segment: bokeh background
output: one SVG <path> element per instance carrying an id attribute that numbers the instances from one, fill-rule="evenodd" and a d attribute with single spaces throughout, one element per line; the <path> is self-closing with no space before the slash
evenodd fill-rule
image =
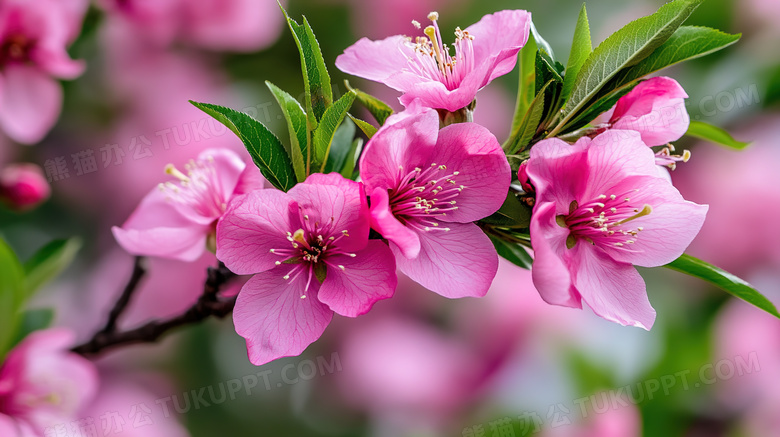
<path id="1" fill-rule="evenodd" d="M 229 318 L 177 331 L 158 344 L 128 347 L 99 359 L 103 388 L 95 408 L 82 414 L 97 420 L 120 417 L 121 436 L 388 436 L 760 436 L 780 436 L 780 321 L 703 283 L 665 270 L 642 270 L 658 319 L 652 332 L 610 324 L 589 312 L 546 306 L 537 295 L 528 272 L 504 262 L 489 294 L 484 299 L 447 300 L 403 279 L 394 300 L 379 302 L 371 313 L 356 319 L 336 318 L 323 337 L 299 357 L 282 359 L 259 368 L 251 365 Z M 243 148 L 232 134 L 187 103 L 191 99 L 244 109 L 285 137 L 282 115 L 264 84 L 266 79 L 295 95 L 303 95 L 299 56 L 275 0 L 100 0 L 90 6 L 80 35 L 70 49 L 71 57 L 87 61 L 84 75 L 65 84 L 64 109 L 54 129 L 38 144 L 26 146 L 0 139 L 0 168 L 15 162 L 32 162 L 44 168 L 53 196 L 35 211 L 23 213 L 0 207 L 0 233 L 24 259 L 51 239 L 80 236 L 85 243 L 74 265 L 36 298 L 33 308 L 57 308 L 55 324 L 74 328 L 84 340 L 99 326 L 130 274 L 133 260 L 114 241 L 109 227 L 121 224 L 145 193 L 162 180 L 165 163 L 181 165 L 207 147 Z M 664 71 L 684 85 L 691 118 L 726 127 L 739 139 L 755 143 L 741 153 L 684 139 L 677 146 L 693 150 L 693 159 L 672 174 L 687 199 L 711 205 L 708 220 L 689 252 L 743 277 L 780 304 L 780 61 L 780 3 L 776 0 L 707 0 L 687 22 L 743 34 L 742 41 L 722 52 Z M 581 2 L 558 0 L 494 1 L 458 0 L 286 0 L 291 17 L 307 16 L 318 38 L 338 95 L 347 77 L 333 67 L 334 58 L 362 35 L 373 39 L 414 31 L 410 20 L 424 21 L 428 12 L 438 10 L 442 29 L 468 26 L 485 14 L 503 9 L 526 8 L 564 65 Z M 212 254 L 192 263 L 150 260 L 150 271 L 122 326 L 179 313 L 198 298 Z M 652 13 L 662 1 L 601 0 L 587 4 L 595 44 L 631 20 Z M 508 133 L 516 87 L 516 71 L 481 91 L 475 117 L 503 140 Z M 395 103 L 393 92 L 353 77 L 350 83 Z"/>

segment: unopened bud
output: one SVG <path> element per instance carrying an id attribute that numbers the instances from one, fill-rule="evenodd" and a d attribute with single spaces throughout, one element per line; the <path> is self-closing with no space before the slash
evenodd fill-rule
<path id="1" fill-rule="evenodd" d="M 2 200 L 12 208 L 19 211 L 32 209 L 49 198 L 51 191 L 50 187 L 40 167 L 34 164 L 26 163 L 12 164 L 0 170 L 0 200 Z"/>

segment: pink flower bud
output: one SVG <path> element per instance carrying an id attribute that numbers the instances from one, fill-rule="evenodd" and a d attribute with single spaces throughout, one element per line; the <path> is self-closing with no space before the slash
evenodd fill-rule
<path id="1" fill-rule="evenodd" d="M 11 208 L 19 210 L 27 210 L 36 206 L 49 198 L 51 190 L 49 185 L 40 167 L 34 164 L 28 163 L 22 163 L 9 165 L 0 171 L 0 199 L 4 200 Z"/>

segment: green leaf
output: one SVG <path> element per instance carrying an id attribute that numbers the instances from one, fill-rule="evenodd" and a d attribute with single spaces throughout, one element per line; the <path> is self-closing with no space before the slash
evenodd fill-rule
<path id="1" fill-rule="evenodd" d="M 15 334 L 19 316 L 18 312 L 24 300 L 24 271 L 15 253 L 5 241 L 0 238 L 0 362 L 2 362 L 2 358 L 10 347 Z"/>
<path id="2" fill-rule="evenodd" d="M 287 11 L 281 8 L 291 30 L 300 54 L 305 89 L 306 103 L 306 112 L 310 120 L 310 125 L 312 129 L 324 115 L 326 110 L 333 102 L 332 90 L 329 75 L 319 45 L 307 20 L 303 17 L 303 26 L 288 16 Z"/>
<path id="3" fill-rule="evenodd" d="M 393 109 L 383 101 L 367 93 L 351 87 L 348 81 L 345 80 L 345 84 L 348 90 L 356 92 L 357 101 L 359 102 L 369 111 L 379 124 L 381 126 L 383 125 L 388 117 L 394 113 Z"/>
<path id="4" fill-rule="evenodd" d="M 682 26 L 665 42 L 654 51 L 651 55 L 632 67 L 625 69 L 615 76 L 605 88 L 616 88 L 634 81 L 654 72 L 681 62 L 701 57 L 716 52 L 737 42 L 742 34 L 731 35 L 712 28 L 693 26 Z"/>
<path id="5" fill-rule="evenodd" d="M 355 92 L 349 91 L 327 109 L 314 133 L 313 140 L 313 167 L 320 166 L 320 171 L 324 171 L 324 166 L 329 154 L 331 146 L 336 130 L 346 116 L 356 97 Z"/>
<path id="6" fill-rule="evenodd" d="M 544 95 L 544 110 L 542 116 L 542 124 L 546 125 L 546 121 L 552 118 L 558 113 L 561 103 L 560 99 L 563 83 L 562 73 L 564 69 L 563 65 L 553 60 L 547 52 L 540 49 L 537 53 L 536 61 L 535 88 L 538 97 L 543 88 L 547 87 L 547 91 Z"/>
<path id="7" fill-rule="evenodd" d="M 514 114 L 511 128 L 510 137 L 519 129 L 527 113 L 530 106 L 536 95 L 535 90 L 535 81 L 536 61 L 537 45 L 531 33 L 526 44 L 520 51 L 518 55 L 519 75 L 518 92 Z"/>
<path id="8" fill-rule="evenodd" d="M 624 68 L 633 66 L 650 55 L 654 50 L 667 41 L 703 0 L 676 0 L 662 6 L 656 13 L 631 22 L 610 36 L 595 49 L 587 59 L 578 74 L 574 84 L 571 96 L 564 110 L 564 117 L 558 125 L 548 136 L 554 136 L 615 76 Z"/>
<path id="9" fill-rule="evenodd" d="M 51 308 L 45 308 L 43 309 L 33 309 L 25 311 L 21 314 L 18 328 L 16 330 L 12 345 L 16 345 L 28 335 L 35 331 L 46 329 L 51 326 L 54 319 L 54 310 Z"/>
<path id="10" fill-rule="evenodd" d="M 341 171 L 342 176 L 349 179 L 355 179 L 359 172 L 356 172 L 356 168 L 358 163 L 359 158 L 363 149 L 364 142 L 362 138 L 354 138 L 356 139 L 352 142 L 352 146 L 348 154 L 348 158 Z"/>
<path id="11" fill-rule="evenodd" d="M 751 144 L 747 142 L 742 142 L 735 139 L 725 130 L 719 127 L 700 121 L 691 121 L 688 129 L 686 135 L 715 143 L 732 149 L 739 150 L 744 149 Z"/>
<path id="12" fill-rule="evenodd" d="M 43 285 L 56 277 L 71 264 L 82 244 L 80 239 L 73 238 L 66 240 L 56 240 L 51 242 L 40 249 L 24 264 L 25 276 L 25 298 L 28 298 Z"/>
<path id="13" fill-rule="evenodd" d="M 588 18 L 585 3 L 583 3 L 574 32 L 572 46 L 566 68 L 563 89 L 561 99 L 565 102 L 571 94 L 577 75 L 588 57 L 592 51 L 592 44 Z"/>
<path id="14" fill-rule="evenodd" d="M 528 228 L 530 225 L 531 209 L 522 203 L 513 192 L 508 192 L 506 199 L 499 210 L 495 213 L 479 221 L 492 225 L 507 228 Z"/>
<path id="15" fill-rule="evenodd" d="M 350 151 L 352 147 L 356 132 L 356 125 L 350 120 L 346 118 L 336 131 L 334 135 L 329 155 L 325 167 L 324 173 L 336 172 L 340 172 L 344 166 Z"/>
<path id="16" fill-rule="evenodd" d="M 502 146 L 507 154 L 515 154 L 522 150 L 525 146 L 529 144 L 536 132 L 544 114 L 544 108 L 545 96 L 547 87 L 554 82 L 551 79 L 543 88 L 532 102 L 522 121 L 517 127 L 517 131 L 513 130 L 509 138 Z"/>
<path id="17" fill-rule="evenodd" d="M 370 140 L 378 130 L 376 127 L 365 121 L 357 118 L 350 114 L 348 114 L 349 118 L 356 124 L 367 137 Z"/>
<path id="18" fill-rule="evenodd" d="M 253 160 L 265 178 L 274 186 L 283 191 L 287 191 L 297 183 L 292 165 L 284 147 L 277 137 L 260 122 L 248 115 L 223 106 L 189 101 L 195 106 L 225 125 L 241 139 Z"/>
<path id="19" fill-rule="evenodd" d="M 266 81 L 267 86 L 274 96 L 282 110 L 287 123 L 290 137 L 290 146 L 287 151 L 292 163 L 296 178 L 298 182 L 304 181 L 307 176 L 307 163 L 309 162 L 307 120 L 305 112 L 298 101 L 293 97 L 270 82 Z"/>
<path id="20" fill-rule="evenodd" d="M 748 302 L 776 317 L 780 318 L 780 316 L 774 304 L 752 287 L 749 283 L 738 277 L 719 268 L 684 253 L 680 258 L 665 266 L 666 267 L 679 272 L 702 279 L 731 294 L 736 297 Z"/>
<path id="21" fill-rule="evenodd" d="M 525 248 L 518 244 L 505 241 L 493 235 L 488 235 L 490 238 L 499 256 L 500 256 L 522 268 L 530 270 L 532 266 L 533 260 Z"/>

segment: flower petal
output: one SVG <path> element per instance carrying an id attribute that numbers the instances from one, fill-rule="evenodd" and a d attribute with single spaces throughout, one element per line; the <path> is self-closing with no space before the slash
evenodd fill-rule
<path id="1" fill-rule="evenodd" d="M 327 257 L 328 267 L 327 275 L 319 290 L 318 299 L 330 307 L 334 312 L 347 317 L 354 317 L 367 313 L 376 301 L 393 297 L 397 283 L 395 263 L 393 254 L 384 242 L 377 240 L 371 240 L 366 248 L 356 253 L 354 257 L 341 254 Z"/>
<path id="2" fill-rule="evenodd" d="M 242 174 L 247 165 L 236 153 L 231 150 L 222 148 L 224 149 L 209 149 L 205 150 L 198 155 L 198 160 L 213 163 L 216 176 L 219 186 L 215 187 L 225 200 L 229 200 L 231 196 L 234 192 Z"/>
<path id="3" fill-rule="evenodd" d="M 135 255 L 149 256 L 186 261 L 194 261 L 200 257 L 206 248 L 206 239 L 211 227 L 197 224 L 191 224 L 186 226 L 176 227 L 159 227 L 143 230 L 127 228 L 112 227 L 112 232 L 119 245 L 129 253 Z"/>
<path id="4" fill-rule="evenodd" d="M 631 229 L 642 228 L 630 246 L 623 246 L 620 251 L 607 247 L 606 252 L 617 261 L 647 267 L 658 267 L 669 263 L 683 254 L 703 226 L 708 207 L 685 200 L 674 186 L 663 178 L 641 177 L 633 177 L 625 180 L 623 184 L 641 188 L 631 199 L 639 204 L 650 204 L 653 210 L 650 214 L 631 221 L 625 225 Z"/>
<path id="5" fill-rule="evenodd" d="M 412 259 L 418 257 L 420 250 L 420 239 L 417 233 L 408 228 L 395 218 L 389 205 L 389 197 L 386 189 L 377 187 L 371 195 L 371 210 L 370 208 L 371 227 L 381 234 L 384 238 L 395 243 L 405 257 Z"/>
<path id="6" fill-rule="evenodd" d="M 447 165 L 447 173 L 458 171 L 458 175 L 453 178 L 457 184 L 466 186 L 455 199 L 458 209 L 447 214 L 442 220 L 466 223 L 481 219 L 497 211 L 504 202 L 511 180 L 511 170 L 501 147 L 495 137 L 485 127 L 472 123 L 460 123 L 445 127 L 440 131 L 436 147 L 436 163 Z"/>
<path id="7" fill-rule="evenodd" d="M 564 259 L 566 249 L 565 244 L 570 230 L 558 226 L 555 220 L 556 211 L 553 202 L 537 203 L 532 218 L 530 228 L 532 244 L 534 251 L 534 260 L 532 268 L 532 276 L 534 284 L 543 299 L 550 304 L 576 308 L 581 308 L 581 301 L 579 293 L 573 288 L 571 275 Z"/>
<path id="8" fill-rule="evenodd" d="M 574 283 L 582 298 L 595 313 L 605 319 L 627 326 L 634 326 L 649 330 L 654 323 L 656 314 L 649 301 L 646 292 L 646 287 L 643 279 L 632 265 L 615 261 L 605 253 L 591 245 L 580 241 L 573 249 L 572 259 L 576 261 L 574 276 Z"/>
<path id="9" fill-rule="evenodd" d="M 607 131 L 595 137 L 587 148 L 587 161 L 586 168 L 590 169 L 587 180 L 585 184 L 586 188 L 581 200 L 589 200 L 595 198 L 630 176 L 655 176 L 659 174 L 652 149 L 643 144 L 639 132 L 618 130 Z"/>
<path id="10" fill-rule="evenodd" d="M 409 45 L 405 36 L 395 35 L 376 42 L 363 37 L 353 45 L 347 48 L 344 53 L 338 56 L 335 62 L 336 67 L 346 73 L 367 79 L 384 83 L 386 79 L 406 68 L 409 57 L 415 56 L 413 48 Z M 398 91 L 405 91 L 403 88 Z"/>
<path id="11" fill-rule="evenodd" d="M 655 77 L 642 82 L 618 101 L 610 118 L 614 129 L 634 130 L 640 133 L 643 141 L 649 146 L 659 146 L 677 140 L 687 131 L 690 121 L 689 115 L 686 109 L 684 100 L 688 96 L 678 82 L 668 77 Z"/>
<path id="12" fill-rule="evenodd" d="M 217 257 L 235 274 L 251 274 L 268 270 L 274 267 L 276 261 L 284 261 L 283 257 L 270 253 L 271 249 L 284 249 L 291 248 L 291 244 L 287 239 L 287 234 L 300 228 L 300 222 L 296 214 L 291 214 L 292 208 L 298 209 L 290 195 L 274 189 L 265 189 L 251 192 L 235 198 L 217 226 Z"/>
<path id="13" fill-rule="evenodd" d="M 283 356 L 296 356 L 303 352 L 307 346 L 319 338 L 331 320 L 333 312 L 316 298 L 317 280 L 312 280 L 305 298 L 301 298 L 305 291 L 308 277 L 305 272 L 288 282 L 282 278 L 291 269 L 291 265 L 283 265 L 271 270 L 255 275 L 244 286 L 238 295 L 233 316 L 236 332 L 246 339 L 249 358 L 254 365 L 261 365 Z"/>
<path id="14" fill-rule="evenodd" d="M 37 143 L 46 135 L 56 122 L 60 112 L 62 103 L 62 89 L 59 83 L 35 67 L 27 65 L 13 64 L 5 67 L 2 73 L 4 77 L 2 93 L 0 93 L 0 126 L 5 133 L 14 140 L 21 143 L 30 144 Z"/>
<path id="15" fill-rule="evenodd" d="M 551 202 L 557 205 L 556 214 L 567 214 L 569 206 L 572 201 L 579 198 L 584 186 L 587 177 L 586 150 L 590 140 L 585 138 L 572 145 L 555 138 L 540 141 L 531 149 L 526 171 L 537 192 L 537 203 Z"/>
<path id="16" fill-rule="evenodd" d="M 430 155 L 434 153 L 439 130 L 439 117 L 436 111 L 421 106 L 418 102 L 408 108 L 404 112 L 391 116 L 384 125 L 367 144 L 360 159 L 360 173 L 369 193 L 379 186 L 389 190 L 395 187 L 401 177 L 418 166 L 425 164 Z"/>
<path id="17" fill-rule="evenodd" d="M 390 245 L 396 257 L 397 264 L 401 271 L 420 284 L 447 298 L 480 297 L 485 295 L 498 269 L 498 257 L 492 243 L 479 227 L 474 224 L 450 223 L 448 232 L 441 229 L 419 232 L 421 247 L 420 255 L 414 259 L 407 259 L 395 244 Z"/>
<path id="18" fill-rule="evenodd" d="M 334 178 L 327 176 L 317 176 L 293 187 L 287 192 L 297 203 L 303 228 L 312 232 L 319 232 L 324 238 L 340 236 L 344 231 L 345 235 L 337 243 L 339 250 L 351 252 L 363 249 L 367 243 L 370 226 L 367 203 L 362 185 L 353 181 L 349 181 L 338 175 L 342 180 L 336 185 L 315 184 L 318 180 L 326 182 Z"/>
<path id="19" fill-rule="evenodd" d="M 489 60 L 495 56 L 495 66 L 489 77 L 489 81 L 499 76 L 509 73 L 515 66 L 517 53 L 526 43 L 530 35 L 531 14 L 523 10 L 505 10 L 492 14 L 486 15 L 478 22 L 466 29 L 474 38 L 473 42 L 475 61 L 475 65 Z"/>

